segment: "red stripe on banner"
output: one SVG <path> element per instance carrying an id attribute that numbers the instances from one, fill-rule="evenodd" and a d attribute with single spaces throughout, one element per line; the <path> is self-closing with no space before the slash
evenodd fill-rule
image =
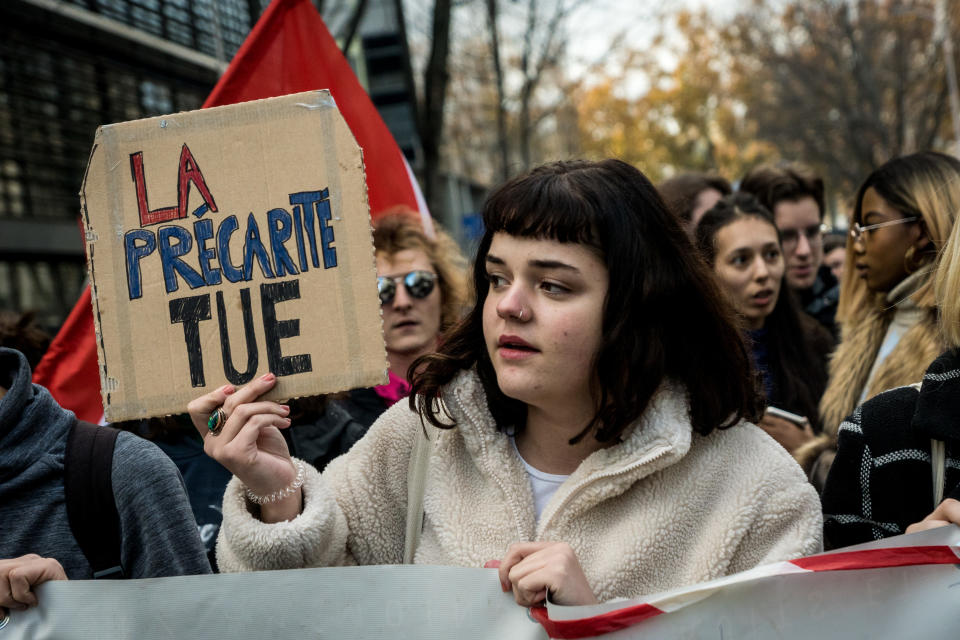
<path id="1" fill-rule="evenodd" d="M 530 609 L 531 617 L 543 626 L 550 638 L 560 640 L 587 638 L 620 630 L 661 614 L 663 611 L 647 603 L 613 611 L 588 618 L 565 620 L 550 620 L 546 607 L 534 607 Z"/>
<path id="2" fill-rule="evenodd" d="M 807 557 L 790 561 L 793 565 L 812 571 L 828 571 L 869 569 L 931 564 L 960 564 L 960 559 L 949 546 L 921 546 L 919 547 L 901 547 L 844 552 Z"/>

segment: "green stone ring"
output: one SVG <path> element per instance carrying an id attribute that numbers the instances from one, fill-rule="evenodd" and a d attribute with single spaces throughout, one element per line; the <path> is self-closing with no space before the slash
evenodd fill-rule
<path id="1" fill-rule="evenodd" d="M 209 416 L 207 427 L 214 436 L 218 435 L 222 430 L 227 418 L 223 408 L 219 408 Z"/>

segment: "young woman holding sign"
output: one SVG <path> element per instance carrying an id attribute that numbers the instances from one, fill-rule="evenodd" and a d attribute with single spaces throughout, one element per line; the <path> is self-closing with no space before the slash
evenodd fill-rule
<path id="1" fill-rule="evenodd" d="M 500 582 L 524 606 L 545 600 L 576 605 L 663 590 L 818 551 L 822 545 L 818 497 L 785 451 L 745 419 L 758 418 L 762 402 L 753 387 L 748 354 L 729 308 L 680 225 L 642 174 L 622 161 L 552 163 L 506 183 L 490 196 L 484 207 L 485 231 L 475 261 L 476 306 L 442 340 L 438 353 L 421 359 L 409 403 L 392 406 L 348 453 L 331 463 L 322 475 L 290 457 L 279 430 L 289 425 L 286 406 L 257 399 L 276 383 L 270 374 L 239 389 L 223 388 L 194 400 L 188 408 L 208 452 L 236 474 L 226 491 L 218 554 L 221 568 L 230 571 L 361 564 L 395 564 L 404 561 L 408 511 L 408 479 L 419 478 L 410 457 L 427 442 L 421 516 L 412 517 L 410 531 L 419 537 L 413 563 L 477 566 L 499 559 Z"/>

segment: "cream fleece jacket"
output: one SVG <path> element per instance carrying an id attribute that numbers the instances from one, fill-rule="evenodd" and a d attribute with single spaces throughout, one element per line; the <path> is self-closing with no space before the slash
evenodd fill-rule
<path id="1" fill-rule="evenodd" d="M 637 596 L 712 579 L 766 563 L 815 553 L 822 549 L 822 525 L 819 498 L 801 470 L 781 446 L 755 426 L 745 423 L 704 437 L 692 433 L 685 393 L 665 383 L 656 394 L 641 419 L 624 433 L 623 443 L 592 453 L 557 491 L 536 523 L 530 480 L 508 438 L 496 429 L 477 375 L 465 370 L 446 388 L 445 401 L 457 427 L 436 433 L 426 482 L 423 532 L 415 563 L 480 567 L 489 560 L 501 558 L 512 542 L 536 540 L 565 541 L 573 548 L 598 599 Z M 237 477 L 230 481 L 223 501 L 223 524 L 218 542 L 218 562 L 222 571 L 401 563 L 404 547 L 408 462 L 421 421 L 403 402 L 388 410 L 351 450 L 331 463 L 322 475 L 311 469 L 304 485 L 303 514 L 288 523 L 264 524 L 252 516 Z"/>

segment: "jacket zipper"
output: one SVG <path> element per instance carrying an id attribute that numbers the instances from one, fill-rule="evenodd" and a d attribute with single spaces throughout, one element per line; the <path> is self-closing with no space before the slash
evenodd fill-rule
<path id="1" fill-rule="evenodd" d="M 654 453 L 646 457 L 618 470 L 604 473 L 587 478 L 571 490 L 554 512 L 549 520 L 537 526 L 536 537 L 539 541 L 543 533 L 554 520 L 564 509 L 571 500 L 581 491 L 588 486 L 598 481 L 610 478 L 628 473 L 639 467 L 652 462 L 666 454 L 670 449 L 670 447 L 663 447 Z"/>

